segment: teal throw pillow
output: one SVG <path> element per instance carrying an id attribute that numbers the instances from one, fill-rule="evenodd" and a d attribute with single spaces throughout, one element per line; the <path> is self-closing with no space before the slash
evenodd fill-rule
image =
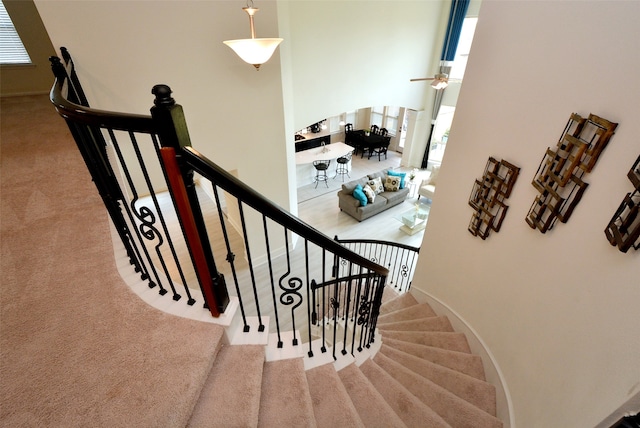
<path id="1" fill-rule="evenodd" d="M 395 171 L 390 170 L 386 173 L 390 176 L 393 176 L 400 177 L 400 189 L 406 188 L 405 187 L 405 181 L 406 173 L 395 172 Z"/>
<path id="2" fill-rule="evenodd" d="M 354 190 L 353 193 L 354 198 L 355 198 L 359 201 L 361 206 L 366 206 L 368 201 L 363 189 L 362 185 L 358 184 Z"/>

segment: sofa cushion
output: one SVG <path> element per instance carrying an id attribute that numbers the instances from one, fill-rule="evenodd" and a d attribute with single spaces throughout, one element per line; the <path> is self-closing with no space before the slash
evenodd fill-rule
<path id="1" fill-rule="evenodd" d="M 440 166 L 435 166 L 433 167 L 432 168 L 431 173 L 427 180 L 429 182 L 423 184 L 430 184 L 435 186 L 436 184 L 439 173 Z"/>
<path id="2" fill-rule="evenodd" d="M 353 191 L 353 196 L 359 201 L 361 206 L 363 206 L 363 207 L 367 205 L 368 201 L 366 194 L 364 193 L 363 188 L 360 184 L 358 184 Z"/>
<path id="3" fill-rule="evenodd" d="M 384 184 L 384 190 L 387 192 L 394 192 L 400 190 L 400 181 L 401 183 L 400 177 L 394 176 L 387 176 L 387 177 Z"/>
<path id="4" fill-rule="evenodd" d="M 405 186 L 405 181 L 406 173 L 397 172 L 392 170 L 388 170 L 387 174 L 389 175 L 387 176 L 395 176 L 400 177 L 400 189 L 403 189 Z"/>
<path id="5" fill-rule="evenodd" d="M 345 183 L 342 184 L 342 188 L 344 192 L 348 194 L 352 194 L 354 189 L 355 189 L 358 184 L 362 186 L 363 187 L 367 184 L 368 178 L 369 177 L 365 177 Z"/>
<path id="6" fill-rule="evenodd" d="M 369 203 L 375 202 L 376 194 L 375 192 L 368 184 L 363 187 L 363 191 L 366 196 Z"/>
<path id="7" fill-rule="evenodd" d="M 382 193 L 385 189 L 384 190 L 383 179 L 380 177 L 376 177 L 370 180 L 366 183 L 375 191 L 376 194 Z"/>
<path id="8" fill-rule="evenodd" d="M 365 206 L 361 206 L 356 209 L 361 212 L 363 217 L 367 217 L 376 213 L 382 212 L 386 209 L 387 201 L 384 197 L 377 196 L 373 203 L 369 203 Z"/>
<path id="9" fill-rule="evenodd" d="M 384 169 L 384 170 L 369 174 L 368 175 L 369 180 L 377 178 L 380 178 L 382 182 L 386 177 L 388 174 L 388 169 Z"/>
<path id="10" fill-rule="evenodd" d="M 402 189 L 395 191 L 386 191 L 378 196 L 378 198 L 383 197 L 385 198 L 390 206 L 392 206 L 405 200 L 409 192 L 409 188 L 404 188 L 406 189 Z"/>

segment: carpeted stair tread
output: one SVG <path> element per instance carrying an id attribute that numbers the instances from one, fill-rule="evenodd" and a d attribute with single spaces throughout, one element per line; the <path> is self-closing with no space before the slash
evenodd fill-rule
<path id="1" fill-rule="evenodd" d="M 391 322 L 378 327 L 382 331 L 438 331 L 453 332 L 454 330 L 447 316 L 437 316 L 435 317 L 430 317 L 406 321 Z"/>
<path id="2" fill-rule="evenodd" d="M 264 346 L 254 345 L 222 346 L 217 356 L 211 371 L 205 383 L 188 424 L 189 427 L 218 427 L 241 426 L 256 426 L 258 422 L 263 368 L 265 355 Z"/>
<path id="3" fill-rule="evenodd" d="M 461 352 L 471 353 L 466 337 L 463 333 L 455 332 L 435 332 L 427 331 L 423 332 L 417 331 L 390 331 L 384 330 L 382 334 L 383 338 L 389 338 L 417 344 L 429 346 Z"/>
<path id="4" fill-rule="evenodd" d="M 380 315 L 381 315 L 396 311 L 410 306 L 417 305 L 418 303 L 411 293 L 405 293 L 383 303 L 380 308 Z M 386 294 L 387 289 L 385 289 L 385 293 L 382 295 Z"/>
<path id="5" fill-rule="evenodd" d="M 405 387 L 413 394 L 437 413 L 452 426 L 463 428 L 502 428 L 501 421 L 465 400 L 405 367 L 383 354 L 378 353 L 373 361 Z"/>
<path id="6" fill-rule="evenodd" d="M 491 415 L 496 417 L 496 391 L 494 386 L 486 382 L 460 372 L 450 369 L 399 350 L 393 348 L 383 343 L 383 344 L 378 354 L 382 354 L 410 370 L 433 382 Z"/>
<path id="7" fill-rule="evenodd" d="M 414 305 L 404 308 L 383 314 L 378 317 L 378 327 L 391 322 L 404 321 L 428 317 L 435 317 L 437 315 L 427 303 L 422 303 L 420 304 Z"/>
<path id="8" fill-rule="evenodd" d="M 433 410 L 414 395 L 372 360 L 367 360 L 359 368 L 408 427 L 427 427 L 431 428 L 442 427 L 451 427 L 446 421 Z"/>
<path id="9" fill-rule="evenodd" d="M 334 364 L 325 364 L 306 371 L 306 375 L 313 406 L 313 411 L 318 427 L 333 427 L 344 426 L 365 428 L 355 407 L 350 398 L 349 394 L 342 383 L 333 365 Z"/>
<path id="10" fill-rule="evenodd" d="M 406 427 L 405 423 L 399 417 L 362 372 L 355 364 L 351 364 L 337 372 L 350 397 L 362 421 L 366 427 L 374 427 L 378 426 L 388 428 L 399 427 Z"/>
<path id="11" fill-rule="evenodd" d="M 277 361 L 265 362 L 262 381 L 262 390 L 258 423 L 258 427 L 270 428 L 275 427 L 300 427 L 313 428 L 317 426 L 314 415 L 312 400 L 309 390 L 302 358 L 294 358 Z"/>
<path id="12" fill-rule="evenodd" d="M 401 295 L 398 292 L 391 287 L 387 286 L 385 286 L 382 297 L 382 304 L 384 304 L 394 299 L 399 297 Z"/>
<path id="13" fill-rule="evenodd" d="M 454 351 L 397 340 L 389 337 L 383 337 L 383 344 L 393 348 L 429 361 L 447 368 L 457 371 L 484 381 L 486 380 L 484 370 L 483 362 L 479 356 L 467 353 Z"/>

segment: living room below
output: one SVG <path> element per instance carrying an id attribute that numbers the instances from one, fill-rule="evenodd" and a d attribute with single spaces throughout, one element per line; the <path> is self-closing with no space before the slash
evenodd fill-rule
<path id="1" fill-rule="evenodd" d="M 400 230 L 403 225 L 401 220 L 402 214 L 414 208 L 418 200 L 417 185 L 410 185 L 409 194 L 404 201 L 360 222 L 348 214 L 341 211 L 338 205 L 338 192 L 342 187 L 343 182 L 341 176 L 335 177 L 335 165 L 330 165 L 327 181 L 318 183 L 317 189 L 313 183 L 298 188 L 298 215 L 302 220 L 331 237 L 337 236 L 342 239 L 374 239 L 401 243 L 417 247 L 421 247 L 424 231 L 410 235 Z M 382 159 L 353 156 L 351 162 L 349 177 L 344 176 L 344 183 L 348 182 L 385 169 L 393 169 L 400 172 L 410 172 L 412 168 L 401 166 L 402 154 L 389 150 L 387 159 Z M 430 174 L 425 170 L 418 170 L 414 182 L 419 183 Z M 419 203 L 425 204 L 425 200 Z"/>

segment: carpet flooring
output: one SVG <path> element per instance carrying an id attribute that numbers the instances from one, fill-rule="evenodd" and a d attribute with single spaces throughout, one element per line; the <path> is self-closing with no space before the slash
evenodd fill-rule
<path id="1" fill-rule="evenodd" d="M 0 404 L 0 425 L 8 427 L 29 426 L 185 426 L 196 398 L 212 365 L 223 334 L 222 327 L 180 318 L 152 309 L 135 296 L 117 274 L 106 212 L 64 121 L 58 116 L 46 96 L 2 98 L 0 127 L 1 183 Z"/>

